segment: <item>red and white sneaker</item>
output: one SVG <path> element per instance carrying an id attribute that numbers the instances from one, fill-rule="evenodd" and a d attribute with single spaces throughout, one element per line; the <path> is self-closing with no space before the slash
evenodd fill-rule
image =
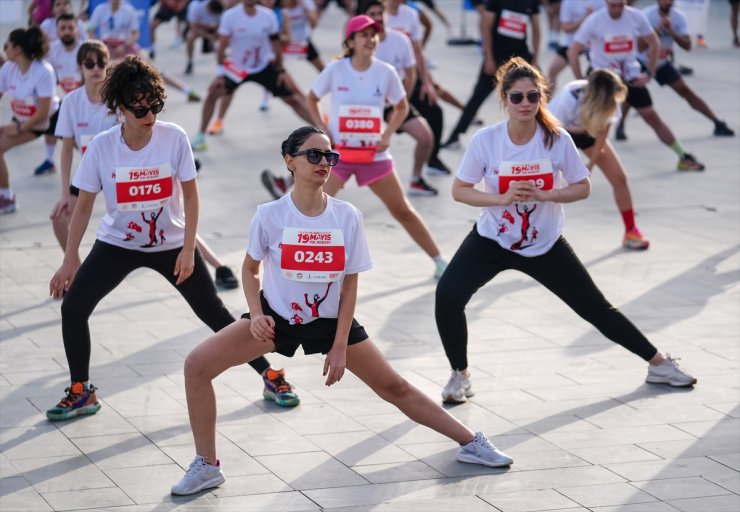
<path id="1" fill-rule="evenodd" d="M 627 249 L 636 250 L 645 250 L 649 248 L 650 243 L 641 233 L 637 228 L 638 227 L 634 227 L 626 232 L 623 239 L 622 246 Z"/>

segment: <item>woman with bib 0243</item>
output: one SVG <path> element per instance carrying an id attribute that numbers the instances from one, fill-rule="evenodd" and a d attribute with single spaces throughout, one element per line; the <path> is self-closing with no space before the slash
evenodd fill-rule
<path id="1" fill-rule="evenodd" d="M 99 301 L 119 285 L 128 274 L 139 268 L 149 268 L 159 273 L 175 286 L 199 318 L 214 331 L 220 330 L 235 320 L 221 301 L 203 260 L 196 248 L 196 234 L 199 212 L 199 202 L 194 161 L 186 133 L 177 125 L 156 120 L 166 97 L 161 73 L 138 56 L 129 56 L 110 70 L 100 92 L 102 101 L 110 112 L 119 112 L 124 121 L 95 136 L 89 143 L 72 181 L 79 193 L 70 223 L 64 260 L 50 282 L 50 292 L 53 298 L 65 297 L 62 303 L 62 334 L 71 380 L 66 396 L 45 414 L 52 421 L 97 413 L 101 406 L 89 377 L 91 342 L 88 320 Z M 84 262 L 80 262 L 79 247 L 91 216 L 96 196 L 102 189 L 107 210 L 100 224 L 95 242 Z M 257 371 L 259 367 L 269 374 L 269 363 L 262 358 L 249 363 Z"/>
<path id="2" fill-rule="evenodd" d="M 411 419 L 444 435 L 460 444 L 457 456 L 459 461 L 496 467 L 511 465 L 512 459 L 499 451 L 480 433 L 473 432 L 395 372 L 361 326 L 353 317 L 357 298 L 358 274 L 372 267 L 361 212 L 348 203 L 335 199 L 324 192 L 323 187 L 339 158 L 325 132 L 312 126 L 296 129 L 281 145 L 284 162 L 296 181 L 292 191 L 278 200 L 259 206 L 251 222 L 248 246 L 243 267 L 243 284 L 249 312 L 236 322 L 213 335 L 190 353 L 185 361 L 185 387 L 196 456 L 183 478 L 171 488 L 173 495 L 188 495 L 219 485 L 225 481 L 216 453 L 216 400 L 212 380 L 229 368 L 273 351 L 291 357 L 301 345 L 305 354 L 326 353 L 323 369 L 327 387 L 340 382 L 347 368 L 382 398 L 397 407 Z M 264 266 L 260 292 L 260 265 Z"/>
<path id="3" fill-rule="evenodd" d="M 502 105 L 508 114 L 508 120 L 482 129 L 475 135 L 465 153 L 452 187 L 453 199 L 468 205 L 482 207 L 477 223 L 457 251 L 437 286 L 435 308 L 437 327 L 452 370 L 451 376 L 442 393 L 443 402 L 462 403 L 473 394 L 467 359 L 467 327 L 465 308 L 473 294 L 503 270 L 516 269 L 532 277 L 558 296 L 580 316 L 593 325 L 604 335 L 649 362 L 646 382 L 669 384 L 673 386 L 692 386 L 697 380 L 678 366 L 676 360 L 659 352 L 634 325 L 606 300 L 561 233 L 564 218 L 561 204 L 585 199 L 590 193 L 589 173 L 568 133 L 547 109 L 545 99 L 547 81 L 535 67 L 518 57 L 513 57 L 496 72 Z M 485 191 L 474 189 L 482 179 Z"/>
<path id="4" fill-rule="evenodd" d="M 327 65 L 316 80 L 307 96 L 307 106 L 314 124 L 327 132 L 341 154 L 338 164 L 333 167 L 324 189 L 327 194 L 334 196 L 354 174 L 359 186 L 368 186 L 381 200 L 396 220 L 400 222 L 411 237 L 435 263 L 434 278 L 438 279 L 444 271 L 446 264 L 427 226 L 407 198 L 394 167 L 394 162 L 388 149 L 391 137 L 405 121 L 408 110 L 406 94 L 398 74 L 392 66 L 375 58 L 374 54 L 378 43 L 378 33 L 384 28 L 368 16 L 362 15 L 350 19 L 346 27 L 344 45 L 346 49 L 343 57 Z M 330 92 L 332 96 L 328 128 L 325 123 L 319 105 L 319 100 Z M 386 104 L 392 105 L 392 112 L 383 131 L 383 114 Z"/>

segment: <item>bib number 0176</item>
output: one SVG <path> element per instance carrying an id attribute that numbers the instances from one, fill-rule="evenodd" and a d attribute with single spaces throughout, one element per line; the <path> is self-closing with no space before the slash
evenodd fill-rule
<path id="1" fill-rule="evenodd" d="M 161 184 L 155 183 L 156 184 L 151 184 L 133 185 L 129 187 L 129 194 L 131 197 L 140 196 L 147 196 L 153 194 L 157 194 L 161 193 L 162 189 Z"/>

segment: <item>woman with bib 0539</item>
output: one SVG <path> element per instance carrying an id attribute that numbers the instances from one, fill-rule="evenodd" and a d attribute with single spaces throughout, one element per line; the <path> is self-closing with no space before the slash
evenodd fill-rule
<path id="1" fill-rule="evenodd" d="M 563 211 L 559 204 L 585 199 L 590 193 L 589 173 L 568 133 L 548 111 L 545 104 L 546 80 L 536 68 L 519 57 L 514 57 L 500 68 L 497 74 L 502 104 L 508 114 L 509 120 L 482 129 L 474 136 L 461 162 L 452 190 L 454 199 L 469 205 L 483 207 L 476 225 L 463 242 L 440 280 L 436 291 L 435 316 L 441 339 L 453 372 L 442 393 L 444 402 L 460 403 L 473 394 L 467 359 L 467 327 L 465 308 L 473 293 L 504 270 L 516 269 L 532 277 L 558 296 L 580 316 L 593 325 L 607 337 L 649 362 L 647 382 L 669 384 L 673 386 L 692 386 L 697 380 L 680 368 L 670 356 L 664 357 L 631 322 L 607 301 L 562 235 Z M 485 191 L 474 189 L 480 181 L 484 181 Z"/>
<path id="2" fill-rule="evenodd" d="M 341 155 L 339 162 L 332 170 L 324 189 L 330 195 L 335 195 L 354 174 L 359 186 L 367 186 L 380 198 L 394 218 L 399 221 L 413 239 L 435 263 L 435 279 L 440 277 L 446 265 L 432 236 L 419 214 L 408 201 L 394 167 L 394 162 L 388 150 L 391 137 L 405 121 L 408 110 L 406 94 L 398 74 L 392 66 L 375 58 L 374 54 L 378 43 L 378 32 L 384 28 L 367 15 L 351 18 L 346 27 L 344 45 L 346 49 L 344 57 L 327 65 L 316 80 L 307 96 L 307 105 L 315 125 L 321 127 L 329 134 Z M 320 98 L 330 93 L 332 97 L 328 128 L 325 123 L 319 107 Z M 393 109 L 383 130 L 383 114 L 386 104 L 390 104 Z"/>
<path id="3" fill-rule="evenodd" d="M 91 343 L 88 320 L 99 301 L 119 285 L 128 274 L 139 268 L 150 268 L 166 278 L 182 295 L 199 318 L 216 332 L 233 322 L 233 318 L 220 299 L 203 260 L 196 248 L 196 231 L 199 213 L 199 203 L 194 161 L 186 134 L 178 125 L 157 120 L 157 115 L 164 108 L 165 92 L 161 73 L 137 56 L 129 56 L 111 70 L 101 90 L 101 98 L 111 112 L 119 111 L 125 121 L 97 135 L 90 142 L 72 181 L 80 192 L 71 220 L 63 263 L 50 282 L 50 294 L 56 298 L 65 297 L 62 306 L 62 335 L 72 383 L 62 401 L 46 412 L 49 420 L 63 420 L 81 415 L 93 414 L 101 408 L 93 386 L 89 382 Z M 79 247 L 92 213 L 96 196 L 101 190 L 105 199 L 106 213 L 99 226 L 96 241 L 84 262 L 80 262 Z M 249 362 L 256 371 L 267 372 L 270 364 L 263 358 Z"/>
<path id="4" fill-rule="evenodd" d="M 188 355 L 185 365 L 186 395 L 196 455 L 186 474 L 171 489 L 172 494 L 189 495 L 222 484 L 225 480 L 216 452 L 216 400 L 212 380 L 229 368 L 273 351 L 291 357 L 301 345 L 305 354 L 326 354 L 323 370 L 327 387 L 340 382 L 347 368 L 382 398 L 399 408 L 409 418 L 446 436 L 459 444 L 458 461 L 498 467 L 511 465 L 512 459 L 495 448 L 484 436 L 469 429 L 394 371 L 354 317 L 358 286 L 358 274 L 372 267 L 361 212 L 353 206 L 330 196 L 322 189 L 339 158 L 325 132 L 309 125 L 295 131 L 282 143 L 281 150 L 286 166 L 295 177 L 295 185 L 290 193 L 275 201 L 259 206 L 250 226 L 249 241 L 243 267 L 244 290 L 249 310 L 241 319 L 206 340 Z"/>

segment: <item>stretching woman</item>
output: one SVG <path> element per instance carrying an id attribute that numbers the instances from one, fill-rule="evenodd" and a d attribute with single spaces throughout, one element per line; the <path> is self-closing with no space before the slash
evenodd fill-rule
<path id="1" fill-rule="evenodd" d="M 110 112 L 120 112 L 124 122 L 99 134 L 89 143 L 72 183 L 80 191 L 71 220 L 63 263 L 50 282 L 51 297 L 64 299 L 62 306 L 62 333 L 71 379 L 64 398 L 46 413 L 49 420 L 62 420 L 96 413 L 101 407 L 89 378 L 91 344 L 88 320 L 98 302 L 119 285 L 128 274 L 139 268 L 150 268 L 165 277 L 182 295 L 200 319 L 216 332 L 235 321 L 220 299 L 195 244 L 199 205 L 195 165 L 186 134 L 178 125 L 157 121 L 156 115 L 163 109 L 165 98 L 164 83 L 159 72 L 137 56 L 129 56 L 111 70 L 101 90 L 101 98 Z M 284 406 L 298 405 L 299 400 L 283 377 L 285 372 L 272 370 L 265 358 L 258 358 L 249 364 L 262 375 L 265 384 L 264 397 Z M 84 262 L 80 261 L 79 246 L 90 219 L 97 193 L 102 190 L 106 203 L 106 213 L 99 227 L 96 241 Z"/>
<path id="2" fill-rule="evenodd" d="M 632 200 L 624 167 L 607 137 L 610 126 L 617 114 L 619 106 L 626 99 L 627 88 L 617 74 L 607 69 L 598 69 L 591 72 L 586 80 L 577 80 L 569 83 L 552 99 L 548 106 L 551 112 L 561 123 L 571 136 L 577 148 L 581 149 L 590 159 L 587 166 L 590 172 L 594 164 L 598 165 L 613 188 L 614 197 L 623 219 L 625 230 L 622 244 L 624 248 L 640 250 L 649 248 L 649 241 L 642 235 L 635 222 Z"/>
<path id="3" fill-rule="evenodd" d="M 585 199 L 590 194 L 589 171 L 583 163 L 570 137 L 547 110 L 545 102 L 546 80 L 535 67 L 517 56 L 498 69 L 497 80 L 501 85 L 500 96 L 509 120 L 481 129 L 473 138 L 463 158 L 452 188 L 453 199 L 472 206 L 483 207 L 476 226 L 463 242 L 439 282 L 436 291 L 435 315 L 439 333 L 453 372 L 442 393 L 444 402 L 461 403 L 473 394 L 468 367 L 465 307 L 474 293 L 503 270 L 516 269 L 539 281 L 606 336 L 649 362 L 647 383 L 668 383 L 673 386 L 692 386 L 697 380 L 677 365 L 676 361 L 658 351 L 632 323 L 607 301 L 562 235 L 563 211 L 559 204 Z M 483 179 L 486 191 L 474 189 Z M 568 185 L 559 183 L 561 174 Z"/>
<path id="4" fill-rule="evenodd" d="M 278 200 L 259 206 L 250 226 L 250 236 L 243 268 L 244 289 L 249 311 L 241 319 L 212 336 L 189 354 L 185 364 L 185 387 L 196 456 L 183 478 L 171 487 L 172 494 L 187 495 L 220 485 L 225 480 L 216 451 L 216 400 L 212 380 L 229 368 L 273 351 L 291 357 L 302 344 L 305 354 L 326 353 L 323 369 L 327 387 L 339 382 L 348 368 L 382 398 L 396 406 L 411 419 L 431 428 L 461 444 L 456 458 L 460 461 L 496 467 L 511 465 L 512 459 L 495 448 L 482 433 L 471 431 L 394 371 L 357 321 L 353 318 L 358 290 L 358 274 L 371 268 L 362 215 L 356 208 L 325 193 L 323 187 L 339 158 L 325 132 L 308 125 L 295 131 L 282 144 L 281 149 L 287 169 L 294 175 L 295 184 L 291 192 Z M 306 309 L 300 304 L 309 296 L 324 297 L 319 304 Z M 260 292 L 260 264 L 264 263 L 263 288 Z"/>

